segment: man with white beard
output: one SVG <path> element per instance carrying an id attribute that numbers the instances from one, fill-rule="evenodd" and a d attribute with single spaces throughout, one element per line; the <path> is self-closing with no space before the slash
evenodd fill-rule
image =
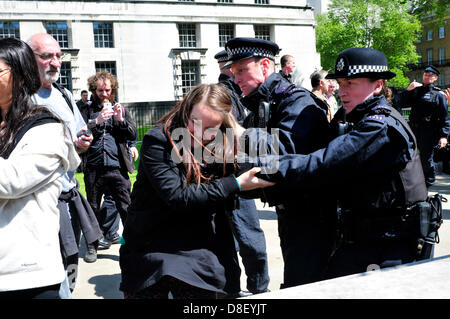
<path id="1" fill-rule="evenodd" d="M 61 48 L 57 41 L 50 35 L 46 33 L 34 34 L 27 42 L 35 54 L 41 82 L 41 88 L 33 97 L 33 102 L 37 105 L 45 106 L 63 120 L 69 132 L 79 154 L 85 152 L 89 147 L 93 139 L 92 135 L 87 131 L 87 127 L 70 91 L 57 84 L 61 66 Z M 78 248 L 82 230 L 87 243 L 96 242 L 102 235 L 95 216 L 87 201 L 78 190 L 77 182 L 75 178 L 75 171 L 68 171 L 64 176 L 62 182 L 62 191 L 58 203 L 60 215 L 60 234 L 61 250 L 68 277 L 61 285 L 60 298 L 71 298 L 71 292 L 74 288 L 77 275 L 78 261 Z"/>

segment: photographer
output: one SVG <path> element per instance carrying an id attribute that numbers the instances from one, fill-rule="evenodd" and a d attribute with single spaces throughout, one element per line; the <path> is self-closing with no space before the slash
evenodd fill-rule
<path id="1" fill-rule="evenodd" d="M 84 179 L 88 201 L 96 215 L 98 220 L 100 220 L 99 214 L 102 197 L 106 192 L 112 195 L 123 224 L 125 223 L 128 206 L 130 202 L 130 194 L 131 184 L 128 172 L 135 168 L 127 152 L 127 142 L 136 139 L 137 131 L 135 123 L 131 116 L 120 103 L 115 103 L 115 95 L 118 85 L 116 78 L 107 71 L 100 71 L 88 79 L 88 86 L 94 100 L 87 110 L 88 127 L 91 131 L 94 139 L 91 146 L 86 153 L 86 161 Z M 95 262 L 97 258 L 97 250 L 98 242 L 94 245 L 88 245 L 88 250 L 84 258 L 85 262 Z"/>

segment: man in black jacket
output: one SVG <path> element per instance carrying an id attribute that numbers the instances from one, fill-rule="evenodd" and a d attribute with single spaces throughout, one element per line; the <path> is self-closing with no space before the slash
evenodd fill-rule
<path id="1" fill-rule="evenodd" d="M 128 207 L 130 203 L 130 195 L 131 183 L 127 172 L 133 172 L 134 166 L 130 159 L 127 149 L 127 142 L 136 139 L 137 131 L 135 123 L 128 112 L 118 103 L 113 104 L 115 97 L 115 92 L 118 88 L 117 79 L 107 71 L 101 71 L 92 76 L 88 80 L 89 89 L 92 93 L 93 101 L 89 108 L 88 121 L 88 127 L 91 131 L 94 139 L 86 154 L 86 162 L 84 178 L 87 198 L 98 219 L 100 219 L 99 213 L 102 196 L 106 193 L 111 194 L 124 224 Z M 85 262 L 96 262 L 96 248 L 91 244 L 85 257 Z"/>
<path id="2" fill-rule="evenodd" d="M 240 254 L 247 278 L 247 289 L 252 294 L 266 292 L 269 283 L 268 262 L 266 248 L 266 242 L 264 233 L 260 226 L 258 211 L 255 204 L 254 199 L 247 199 L 239 198 L 240 208 L 233 210 L 231 214 L 231 228 L 238 245 Z M 222 50 L 215 55 L 221 72 L 219 78 L 219 84 L 227 88 L 231 95 L 233 106 L 233 114 L 238 122 L 242 124 L 246 116 L 246 110 L 240 101 L 242 96 L 242 92 L 238 85 L 234 83 L 233 77 L 229 67 L 224 67 L 228 61 L 228 55 L 226 51 Z M 248 292 L 240 291 L 240 287 L 235 296 L 245 296 Z M 236 279 L 235 290 L 240 286 L 240 278 Z"/>
<path id="3" fill-rule="evenodd" d="M 417 139 L 418 146 L 423 169 L 427 186 L 428 188 L 435 183 L 435 164 L 433 160 L 434 150 L 437 145 L 440 149 L 446 146 L 450 133 L 450 120 L 448 113 L 447 102 L 445 96 L 440 89 L 433 85 L 438 80 L 440 73 L 438 69 L 433 66 L 427 66 L 424 71 L 422 84 L 415 81 L 411 82 L 405 91 L 401 93 L 401 97 L 400 102 L 402 107 L 411 107 L 411 113 L 409 117 L 409 123 Z"/>
<path id="4" fill-rule="evenodd" d="M 235 80 L 244 94 L 243 103 L 250 113 L 244 122 L 244 128 L 251 128 L 245 132 L 247 146 L 259 143 L 266 132 L 278 134 L 278 142 L 274 138 L 274 134 L 268 136 L 268 149 L 279 154 L 307 154 L 326 145 L 330 139 L 330 129 L 327 117 L 327 106 L 312 93 L 289 82 L 276 72 L 274 60 L 279 51 L 278 45 L 270 41 L 252 38 L 235 38 L 228 41 L 225 47 L 228 53 L 230 66 Z M 276 187 L 272 189 L 266 188 L 261 199 L 276 207 L 281 247 L 284 261 L 284 281 L 281 288 L 314 282 L 322 279 L 328 259 L 333 249 L 335 233 L 336 205 L 332 199 L 324 198 L 323 194 L 299 193 L 290 187 L 284 189 Z M 245 149 L 251 154 L 249 147 Z"/>

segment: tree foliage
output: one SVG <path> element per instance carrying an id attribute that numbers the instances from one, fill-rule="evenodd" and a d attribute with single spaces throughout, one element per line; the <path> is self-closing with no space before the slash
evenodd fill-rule
<path id="1" fill-rule="evenodd" d="M 334 70 L 337 55 L 343 50 L 352 47 L 370 47 L 381 51 L 386 55 L 389 69 L 398 75 L 390 81 L 390 85 L 404 87 L 410 82 L 402 73 L 407 70 L 406 63 L 417 63 L 418 57 L 414 43 L 421 28 L 420 20 L 408 11 L 409 7 L 400 0 L 332 0 L 326 15 L 317 15 L 316 40 L 317 51 L 321 54 L 321 64 L 324 69 Z"/>

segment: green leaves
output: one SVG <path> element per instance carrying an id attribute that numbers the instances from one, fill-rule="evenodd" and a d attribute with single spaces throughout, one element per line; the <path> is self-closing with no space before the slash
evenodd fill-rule
<path id="1" fill-rule="evenodd" d="M 317 15 L 316 40 L 317 51 L 321 54 L 321 62 L 323 69 L 334 70 L 334 66 L 338 53 L 347 48 L 354 47 L 370 47 L 381 51 L 386 55 L 389 67 L 392 71 L 397 73 L 397 77 L 390 81 L 390 85 L 398 85 L 403 87 L 409 83 L 408 79 L 403 75 L 407 63 L 416 63 L 418 58 L 414 44 L 421 27 L 419 19 L 411 14 L 408 5 L 401 0 L 332 0 L 327 15 Z"/>

